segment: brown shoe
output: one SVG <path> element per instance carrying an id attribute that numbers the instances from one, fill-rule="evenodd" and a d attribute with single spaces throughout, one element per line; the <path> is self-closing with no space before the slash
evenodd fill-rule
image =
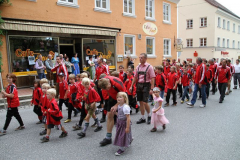
<path id="1" fill-rule="evenodd" d="M 19 127 L 14 130 L 16 131 L 25 129 L 25 126 L 19 126 Z"/>
<path id="2" fill-rule="evenodd" d="M 163 106 L 168 107 L 169 105 L 169 103 L 167 103 Z"/>
<path id="3" fill-rule="evenodd" d="M 157 130 L 157 128 L 153 127 L 155 128 L 152 128 L 151 132 L 156 132 Z"/>

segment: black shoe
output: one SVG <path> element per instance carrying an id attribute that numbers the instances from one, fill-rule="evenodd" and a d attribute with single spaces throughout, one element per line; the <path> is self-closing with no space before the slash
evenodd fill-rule
<path id="1" fill-rule="evenodd" d="M 132 115 L 132 110 L 130 110 L 130 115 Z"/>
<path id="2" fill-rule="evenodd" d="M 212 95 L 215 95 L 215 92 L 213 92 Z"/>
<path id="3" fill-rule="evenodd" d="M 222 103 L 224 101 L 221 99 L 220 98 L 219 103 Z"/>
<path id="4" fill-rule="evenodd" d="M 141 118 L 137 121 L 137 124 L 146 123 L 146 120 Z"/>
<path id="5" fill-rule="evenodd" d="M 86 134 L 82 132 L 77 134 L 79 137 L 80 138 L 82 138 L 86 136 Z"/>
<path id="6" fill-rule="evenodd" d="M 60 136 L 59 137 L 59 138 L 63 138 L 67 136 L 69 134 L 66 132 L 62 132 Z"/>
<path id="7" fill-rule="evenodd" d="M 39 121 L 35 124 L 42 124 L 42 121 Z"/>
<path id="8" fill-rule="evenodd" d="M 112 139 L 108 139 L 104 138 L 103 141 L 100 142 L 101 147 L 102 146 L 105 146 L 112 143 Z"/>
<path id="9" fill-rule="evenodd" d="M 140 112 L 139 111 L 139 108 L 136 108 L 136 113 Z"/>
<path id="10" fill-rule="evenodd" d="M 102 108 L 101 104 L 96 107 L 98 108 Z"/>
<path id="11" fill-rule="evenodd" d="M 164 123 L 162 127 L 163 129 L 164 131 L 166 129 L 166 125 Z"/>
<path id="12" fill-rule="evenodd" d="M 232 88 L 235 89 L 237 89 L 237 87 Z"/>
<path id="13" fill-rule="evenodd" d="M 106 122 L 106 119 L 104 118 L 103 117 L 100 121 L 100 123 L 102 123 Z"/>
<path id="14" fill-rule="evenodd" d="M 147 124 L 150 124 L 151 122 L 151 117 L 149 115 L 147 122 Z"/>
<path id="15" fill-rule="evenodd" d="M 41 141 L 44 142 L 48 142 L 49 140 L 50 139 L 44 136 L 45 137 L 41 138 Z"/>
<path id="16" fill-rule="evenodd" d="M 45 135 L 47 134 L 47 130 L 46 129 L 41 132 L 40 133 L 41 137 L 43 135 Z"/>
<path id="17" fill-rule="evenodd" d="M 98 126 L 94 131 L 94 132 L 98 132 L 98 131 L 102 130 L 102 126 Z"/>

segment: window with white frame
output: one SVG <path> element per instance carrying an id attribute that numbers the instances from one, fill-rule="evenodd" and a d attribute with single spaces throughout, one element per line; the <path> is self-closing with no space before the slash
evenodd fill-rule
<path id="1" fill-rule="evenodd" d="M 124 43 L 125 47 L 124 48 L 125 54 L 136 55 L 135 52 L 136 51 L 135 48 L 136 48 L 135 43 L 136 42 L 135 37 L 134 35 L 124 35 Z"/>
<path id="2" fill-rule="evenodd" d="M 227 21 L 227 29 L 229 32 L 230 28 L 230 21 Z"/>
<path id="3" fill-rule="evenodd" d="M 57 5 L 62 6 L 75 8 L 79 8 L 78 1 L 79 0 L 58 0 Z"/>
<path id="4" fill-rule="evenodd" d="M 94 11 L 97 11 L 102 12 L 111 13 L 110 8 L 110 0 L 95 0 L 95 6 Z"/>
<path id="5" fill-rule="evenodd" d="M 193 47 L 193 39 L 187 39 L 187 47 Z"/>
<path id="6" fill-rule="evenodd" d="M 218 27 L 221 27 L 221 19 L 222 18 L 218 17 Z"/>
<path id="7" fill-rule="evenodd" d="M 238 34 L 240 34 L 240 25 L 238 25 Z"/>
<path id="8" fill-rule="evenodd" d="M 235 47 L 235 40 L 233 40 L 232 45 L 233 50 Z"/>
<path id="9" fill-rule="evenodd" d="M 227 39 L 227 48 L 229 48 L 229 39 Z"/>
<path id="10" fill-rule="evenodd" d="M 238 49 L 240 49 L 240 41 L 238 41 Z"/>
<path id="11" fill-rule="evenodd" d="M 207 45 L 207 38 L 200 38 L 200 47 L 206 47 Z"/>
<path id="12" fill-rule="evenodd" d="M 164 39 L 164 56 L 171 56 L 171 39 Z"/>
<path id="13" fill-rule="evenodd" d="M 154 56 L 155 54 L 155 38 L 153 37 L 147 37 L 146 40 L 146 53 L 151 56 Z"/>
<path id="14" fill-rule="evenodd" d="M 134 17 L 135 13 L 135 0 L 123 0 L 124 6 L 124 13 L 123 11 L 124 15 L 133 15 Z"/>
<path id="15" fill-rule="evenodd" d="M 187 29 L 192 29 L 193 27 L 193 20 L 191 19 L 189 20 L 187 20 Z"/>
<path id="16" fill-rule="evenodd" d="M 171 5 L 169 3 L 165 3 L 164 1 L 163 6 L 163 20 L 166 22 L 171 22 Z"/>
<path id="17" fill-rule="evenodd" d="M 233 23 L 233 32 L 235 32 L 235 23 Z"/>
<path id="18" fill-rule="evenodd" d="M 225 48 L 225 38 L 223 38 L 222 45 L 223 48 Z"/>
<path id="19" fill-rule="evenodd" d="M 207 17 L 203 17 L 205 18 L 201 18 L 200 21 L 200 26 L 203 27 L 207 27 Z"/>
<path id="20" fill-rule="evenodd" d="M 223 29 L 225 29 L 225 19 L 223 19 Z"/>
<path id="21" fill-rule="evenodd" d="M 154 20 L 155 18 L 155 8 L 154 4 L 155 4 L 154 0 L 145 0 L 146 6 L 145 4 L 145 8 L 146 18 L 144 19 L 150 20 Z"/>
<path id="22" fill-rule="evenodd" d="M 220 38 L 218 36 L 217 43 L 217 47 L 220 47 Z"/>

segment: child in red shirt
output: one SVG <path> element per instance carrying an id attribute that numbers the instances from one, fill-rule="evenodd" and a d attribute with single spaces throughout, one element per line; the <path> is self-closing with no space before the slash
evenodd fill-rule
<path id="1" fill-rule="evenodd" d="M 62 72 L 58 74 L 59 82 L 60 80 L 59 85 L 59 108 L 62 112 L 62 108 L 63 102 L 67 108 L 68 106 L 68 102 L 69 100 L 67 96 L 68 92 L 68 83 L 64 78 L 64 73 Z"/>
<path id="2" fill-rule="evenodd" d="M 13 115 L 16 118 L 20 125 L 19 127 L 15 129 L 16 131 L 19 130 L 25 129 L 25 127 L 23 123 L 22 119 L 18 111 L 18 108 L 16 108 L 20 105 L 19 100 L 17 88 L 15 84 L 17 77 L 16 79 L 16 75 L 9 73 L 8 73 L 6 77 L 9 84 L 8 85 L 6 89 L 6 91 L 2 91 L 3 98 L 7 98 L 8 107 L 7 112 L 5 124 L 2 131 L 1 129 L 0 132 L 0 136 L 4 135 L 8 132 L 6 131 L 11 121 Z"/>
<path id="3" fill-rule="evenodd" d="M 192 88 L 194 80 L 194 77 L 195 71 L 193 67 L 193 65 L 191 62 L 188 66 L 188 73 L 191 77 L 191 79 L 189 85 L 189 94 L 192 94 Z"/>
<path id="4" fill-rule="evenodd" d="M 163 72 L 163 68 L 164 70 L 163 66 L 158 66 L 154 67 L 156 68 L 156 78 L 155 83 L 157 88 L 158 86 L 160 89 L 160 96 L 163 100 L 164 96 L 164 93 L 167 93 L 167 83 L 165 74 Z"/>
<path id="5" fill-rule="evenodd" d="M 47 127 L 47 132 L 46 136 L 45 136 L 40 140 L 43 142 L 47 142 L 49 141 L 49 137 L 51 132 L 51 128 L 55 128 L 54 127 L 56 124 L 58 128 L 62 130 L 62 132 L 59 138 L 63 138 L 67 136 L 68 134 L 64 127 L 61 125 L 61 121 L 59 121 L 63 118 L 62 113 L 59 109 L 59 108 L 56 101 L 54 97 L 56 96 L 56 90 L 54 89 L 50 89 L 48 90 L 47 91 L 47 97 L 49 101 L 47 109 L 47 110 L 43 113 L 47 115 L 47 119 L 46 121 L 48 128 Z"/>
<path id="6" fill-rule="evenodd" d="M 32 99 L 31 103 L 31 107 L 33 104 L 34 106 L 33 112 L 37 114 L 38 116 L 39 122 L 35 123 L 37 124 L 41 124 L 42 122 L 42 113 L 40 103 L 40 99 L 42 95 L 42 91 L 40 85 L 40 80 L 38 79 L 37 78 L 34 82 L 34 87 Z"/>
<path id="7" fill-rule="evenodd" d="M 125 66 L 121 65 L 119 67 L 119 79 L 121 79 L 123 83 L 126 81 L 127 77 L 127 75 L 124 71 L 124 67 Z"/>
<path id="8" fill-rule="evenodd" d="M 183 95 L 181 99 L 181 104 L 183 104 L 185 99 L 186 96 L 186 99 L 187 97 L 186 102 L 189 101 L 189 95 L 188 91 L 191 78 L 191 76 L 188 72 L 188 70 L 189 69 L 185 68 L 184 67 L 183 72 L 181 79 L 181 82 L 183 86 L 183 91 L 184 89 Z"/>
<path id="9" fill-rule="evenodd" d="M 210 83 L 212 82 L 213 78 L 213 74 L 211 69 L 209 69 L 210 65 L 209 63 L 206 63 L 206 67 L 207 71 L 205 72 L 206 76 L 205 77 L 205 81 L 207 82 L 206 87 L 206 91 L 207 99 L 209 97 L 210 87 Z"/>
<path id="10" fill-rule="evenodd" d="M 102 129 L 102 125 L 101 125 L 99 120 L 98 119 L 95 114 L 96 107 L 96 103 L 100 101 L 101 101 L 101 99 L 99 95 L 90 85 L 90 79 L 88 78 L 84 78 L 83 77 L 82 84 L 84 87 L 84 91 L 82 93 L 82 98 L 84 102 L 85 100 L 85 107 L 88 112 L 88 113 L 85 119 L 86 121 L 84 128 L 82 132 L 77 135 L 81 137 L 79 138 L 82 138 L 86 136 L 86 131 L 89 125 L 89 121 L 91 117 L 92 117 L 97 125 L 97 128 L 93 131 L 96 132 L 97 132 L 101 130 Z"/>

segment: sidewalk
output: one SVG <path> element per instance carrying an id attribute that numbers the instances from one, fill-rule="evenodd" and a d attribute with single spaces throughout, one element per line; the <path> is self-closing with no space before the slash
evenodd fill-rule
<path id="1" fill-rule="evenodd" d="M 31 88 L 21 88 L 23 89 L 18 89 L 18 95 L 19 97 L 24 96 L 32 95 L 33 91 L 33 89 Z M 2 98 L 2 94 L 0 92 L 0 98 Z"/>

